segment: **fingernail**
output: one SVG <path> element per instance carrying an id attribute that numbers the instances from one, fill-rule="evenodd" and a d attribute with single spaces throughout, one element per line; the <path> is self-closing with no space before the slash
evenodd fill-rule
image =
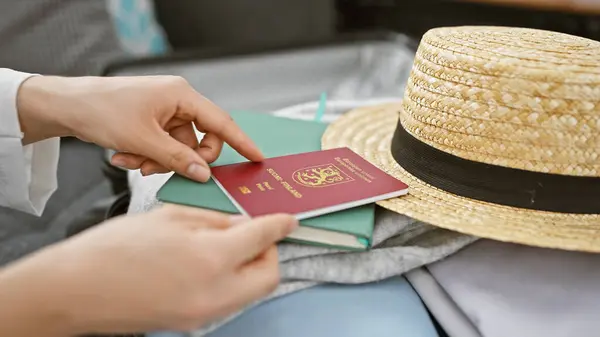
<path id="1" fill-rule="evenodd" d="M 230 222 L 234 225 L 244 222 L 249 221 L 250 219 L 250 218 L 244 215 L 238 214 L 236 215 L 234 215 L 230 216 Z"/>
<path id="2" fill-rule="evenodd" d="M 114 166 L 121 167 L 125 167 L 126 165 L 126 161 L 121 158 L 114 158 L 112 159 L 111 160 L 111 164 Z"/>
<path id="3" fill-rule="evenodd" d="M 296 218 L 292 218 L 292 219 L 288 225 L 289 227 L 289 231 L 291 232 L 295 230 L 295 229 L 299 227 L 299 222 Z"/>
<path id="4" fill-rule="evenodd" d="M 201 165 L 194 163 L 192 163 L 188 168 L 187 173 L 190 178 L 203 182 L 205 182 L 209 180 L 211 174 L 209 169 Z"/>
<path id="5" fill-rule="evenodd" d="M 143 176 L 147 176 L 152 175 L 157 173 L 157 170 L 151 169 L 145 169 L 147 170 L 142 170 L 142 174 Z"/>

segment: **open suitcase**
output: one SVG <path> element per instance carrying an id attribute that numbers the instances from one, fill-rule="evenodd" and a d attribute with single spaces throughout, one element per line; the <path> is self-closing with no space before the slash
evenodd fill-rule
<path id="1" fill-rule="evenodd" d="M 337 1 L 338 12 L 341 30 L 352 31 L 368 28 L 383 28 L 405 32 L 411 36 L 391 34 L 353 34 L 316 43 L 285 45 L 255 48 L 237 48 L 178 53 L 164 57 L 137 59 L 110 65 L 105 72 L 105 76 L 170 74 L 184 77 L 198 90 L 227 110 L 267 112 L 316 100 L 324 91 L 332 98 L 349 100 L 400 97 L 403 91 L 403 80 L 408 74 L 419 36 L 428 29 L 440 25 L 473 24 L 503 24 L 555 30 L 593 38 L 598 38 L 597 18 L 593 16 L 515 9 L 442 1 L 427 0 L 422 2 L 380 1 L 363 2 L 357 1 Z M 103 213 L 106 219 L 127 212 L 129 199 L 127 173 L 108 164 L 111 152 L 107 150 L 104 172 L 110 178 L 116 199 Z M 69 235 L 73 235 L 87 227 L 83 225 L 71 227 Z M 384 69 L 394 69 L 392 78 L 380 77 Z M 445 336 L 444 331 L 438 327 L 440 336 Z"/>
<path id="2" fill-rule="evenodd" d="M 129 60 L 109 65 L 106 69 L 104 76 L 175 75 L 184 77 L 197 90 L 228 111 L 247 111 L 267 113 L 285 108 L 302 109 L 307 103 L 318 100 L 322 93 L 326 93 L 329 99 L 342 103 L 335 108 L 329 109 L 325 114 L 345 113 L 344 107 L 358 101 L 364 102 L 397 99 L 402 96 L 405 82 L 411 68 L 416 45 L 415 41 L 403 35 L 384 32 L 343 35 L 339 37 L 310 43 L 262 46 L 258 48 L 234 48 L 203 50 L 153 57 Z M 91 220 L 102 216 L 104 220 L 127 212 L 130 198 L 128 183 L 128 172 L 110 165 L 109 161 L 113 152 L 107 149 L 103 171 L 110 181 L 115 196 L 110 204 L 100 205 L 90 213 L 90 218 L 75 223 L 68 229 L 69 237 L 99 223 Z"/>

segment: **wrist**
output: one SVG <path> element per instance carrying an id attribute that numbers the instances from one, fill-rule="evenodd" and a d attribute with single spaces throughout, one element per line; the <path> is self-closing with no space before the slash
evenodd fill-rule
<path id="1" fill-rule="evenodd" d="M 69 109 L 65 102 L 68 95 L 68 78 L 45 76 L 33 76 L 24 81 L 20 87 L 17 96 L 17 108 L 21 130 L 24 135 L 23 143 L 27 144 L 36 142 L 51 138 L 71 136 L 73 134 L 69 125 Z"/>
<path id="2" fill-rule="evenodd" d="M 64 295 L 65 288 L 58 282 L 60 278 L 55 276 L 61 272 L 55 267 L 60 264 L 47 258 L 52 252 L 43 252 L 0 270 L 0 323 L 0 335 L 29 337 L 30 336 L 64 337 L 76 334 L 76 319 L 72 316 L 73 308 L 69 308 L 69 302 Z"/>

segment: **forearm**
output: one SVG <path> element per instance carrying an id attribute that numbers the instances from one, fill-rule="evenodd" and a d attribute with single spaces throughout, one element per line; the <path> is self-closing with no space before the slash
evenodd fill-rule
<path id="1" fill-rule="evenodd" d="M 32 261 L 32 259 L 26 259 L 23 261 L 0 270 L 0 336 L 37 337 L 41 336 L 50 337 L 69 337 L 73 335 L 72 320 L 64 309 L 65 301 L 61 298 L 58 286 L 55 281 L 53 267 L 42 263 L 48 261 Z"/>
<path id="2" fill-rule="evenodd" d="M 69 113 L 72 113 L 66 107 L 65 101 L 68 101 L 68 78 L 37 76 L 30 78 L 23 83 L 20 88 L 17 97 L 17 106 L 19 121 L 23 135 L 23 144 L 25 145 L 51 138 L 71 136 L 71 132 L 69 128 Z"/>

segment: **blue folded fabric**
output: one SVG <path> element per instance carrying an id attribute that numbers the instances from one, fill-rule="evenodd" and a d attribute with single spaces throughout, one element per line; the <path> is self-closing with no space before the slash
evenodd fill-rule
<path id="1" fill-rule="evenodd" d="M 367 336 L 388 337 L 435 337 L 439 336 L 422 301 L 404 277 L 397 277 L 380 282 L 360 285 L 327 285 L 317 286 L 266 302 L 253 309 L 246 312 L 236 319 L 208 335 L 207 337 L 234 337 L 238 336 L 249 337 L 329 337 L 333 336 L 348 337 L 362 337 Z M 181 337 L 186 335 L 165 332 L 150 334 L 149 337 Z"/>

